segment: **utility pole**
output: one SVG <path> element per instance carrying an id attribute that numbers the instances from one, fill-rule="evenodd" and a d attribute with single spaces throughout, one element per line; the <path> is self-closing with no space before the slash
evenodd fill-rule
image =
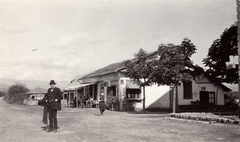
<path id="1" fill-rule="evenodd" d="M 240 119 L 240 1 L 238 0 L 236 0 L 237 8 L 237 38 L 238 54 L 238 63 L 239 61 L 238 66 L 238 96 L 239 100 L 238 107 L 238 114 Z"/>

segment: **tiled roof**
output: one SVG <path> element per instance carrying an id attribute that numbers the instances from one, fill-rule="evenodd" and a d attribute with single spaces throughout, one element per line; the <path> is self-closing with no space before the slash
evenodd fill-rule
<path id="1" fill-rule="evenodd" d="M 106 74 L 121 71 L 119 70 L 124 69 L 124 61 L 122 62 L 114 63 L 102 68 L 95 71 L 82 77 L 83 78 L 88 78 L 92 77 L 99 76 Z"/>
<path id="2" fill-rule="evenodd" d="M 120 62 L 114 63 L 102 68 L 95 71 L 82 77 L 83 78 L 87 78 L 99 76 L 115 72 L 117 72 L 125 68 L 125 61 Z M 158 51 L 156 51 L 148 53 L 147 57 L 148 56 L 154 55 L 154 54 Z M 132 61 L 136 60 L 134 59 L 136 58 L 132 59 L 130 60 Z"/>

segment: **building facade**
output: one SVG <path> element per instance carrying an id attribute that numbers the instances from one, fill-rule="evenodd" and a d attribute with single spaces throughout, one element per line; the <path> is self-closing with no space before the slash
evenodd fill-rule
<path id="1" fill-rule="evenodd" d="M 70 106 L 71 102 L 74 102 L 75 98 L 80 101 L 75 101 L 77 103 L 83 104 L 87 107 L 89 103 L 92 106 L 97 106 L 99 97 L 101 93 L 104 93 L 105 99 L 107 105 L 110 109 L 126 111 L 137 110 L 141 110 L 143 106 L 143 99 L 142 88 L 132 82 L 131 79 L 125 76 L 125 68 L 123 62 L 118 62 L 120 63 L 115 63 L 95 71 L 85 76 L 74 79 L 73 82 L 78 82 L 74 86 L 74 83 L 65 89 L 65 96 L 67 104 Z M 178 110 L 209 110 L 222 108 L 224 105 L 224 92 L 232 91 L 221 83 L 217 83 L 209 77 L 203 72 L 201 75 L 187 82 L 182 82 L 178 87 L 151 85 L 153 86 L 146 86 L 145 91 L 145 105 L 147 109 L 164 109 L 171 110 L 173 106 L 173 96 L 175 92 L 177 96 Z"/>

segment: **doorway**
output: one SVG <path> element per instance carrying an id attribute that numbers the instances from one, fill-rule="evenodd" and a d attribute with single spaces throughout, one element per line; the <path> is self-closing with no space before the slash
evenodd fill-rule
<path id="1" fill-rule="evenodd" d="M 201 109 L 205 110 L 214 108 L 215 106 L 215 92 L 201 91 L 200 92 L 200 97 Z"/>
<path id="2" fill-rule="evenodd" d="M 208 98 L 208 92 L 206 91 L 200 91 L 200 101 L 201 109 L 205 110 L 208 108 L 209 98 L 208 100 L 209 96 Z"/>

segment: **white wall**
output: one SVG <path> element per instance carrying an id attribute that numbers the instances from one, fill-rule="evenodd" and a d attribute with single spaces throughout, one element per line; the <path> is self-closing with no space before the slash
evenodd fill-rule
<path id="1" fill-rule="evenodd" d="M 145 98 L 146 96 L 145 101 L 145 108 L 149 108 L 147 109 L 154 108 L 170 108 L 170 103 L 169 90 L 170 92 L 169 86 L 163 86 L 151 85 L 153 86 L 149 86 L 145 87 Z M 142 103 L 137 103 L 135 106 L 136 109 L 142 109 Z M 142 92 L 143 94 L 143 89 Z"/>
<path id="2" fill-rule="evenodd" d="M 145 91 L 146 93 L 146 108 L 169 108 L 170 106 L 169 89 L 170 91 L 169 86 L 162 86 L 152 85 L 154 86 L 146 87 Z"/>

